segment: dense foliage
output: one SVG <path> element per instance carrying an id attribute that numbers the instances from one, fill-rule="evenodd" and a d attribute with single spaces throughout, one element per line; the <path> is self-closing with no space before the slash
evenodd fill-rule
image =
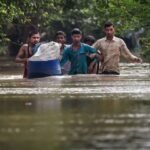
<path id="1" fill-rule="evenodd" d="M 81 0 L 47 0 L 26 0 L 22 1 L 18 0 L 1 0 L 0 3 L 0 40 L 1 46 L 6 44 L 9 41 L 15 45 L 16 43 L 16 47 L 8 47 L 11 49 L 18 49 L 22 42 L 25 42 L 27 32 L 31 29 L 31 25 L 37 26 L 42 34 L 44 40 L 52 40 L 56 31 L 59 30 L 64 30 L 69 36 L 70 30 L 74 27 L 78 27 L 82 30 L 85 35 L 90 34 L 95 35 L 97 39 L 102 36 L 101 27 L 105 21 L 110 20 L 114 22 L 117 28 L 117 35 L 122 37 L 126 36 L 128 32 L 134 32 L 143 27 L 145 31 L 141 38 L 142 48 L 142 52 L 145 56 L 149 56 L 146 54 L 150 54 L 150 27 L 149 29 L 150 21 L 150 0 Z"/>

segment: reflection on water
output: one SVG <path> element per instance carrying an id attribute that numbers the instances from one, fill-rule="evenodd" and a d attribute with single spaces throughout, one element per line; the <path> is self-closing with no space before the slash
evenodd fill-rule
<path id="1" fill-rule="evenodd" d="M 0 149 L 5 150 L 76 150 L 143 150 L 150 149 L 150 78 L 149 64 L 136 65 L 134 64 L 121 64 L 122 71 L 120 76 L 85 75 L 70 76 L 62 77 L 52 77 L 29 80 L 21 78 L 19 71 L 11 73 L 6 72 L 0 73 Z"/>

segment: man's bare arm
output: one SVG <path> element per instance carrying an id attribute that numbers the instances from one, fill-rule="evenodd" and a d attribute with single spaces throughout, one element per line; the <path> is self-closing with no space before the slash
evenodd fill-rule
<path id="1" fill-rule="evenodd" d="M 20 48 L 15 60 L 17 64 L 18 63 L 23 63 L 27 62 L 28 58 L 26 56 L 25 51 L 26 45 L 24 45 Z"/>

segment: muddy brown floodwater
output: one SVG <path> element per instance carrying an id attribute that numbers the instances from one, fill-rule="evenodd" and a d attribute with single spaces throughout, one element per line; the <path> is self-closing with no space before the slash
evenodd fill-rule
<path id="1" fill-rule="evenodd" d="M 11 61 L 3 61 L 0 66 L 0 150 L 149 150 L 150 148 L 150 65 L 146 63 L 140 64 L 121 64 L 121 75 L 117 76 L 91 75 L 61 76 L 50 77 L 30 80 L 26 79 L 23 79 L 21 74 L 22 70 L 19 65 L 17 65 Z"/>

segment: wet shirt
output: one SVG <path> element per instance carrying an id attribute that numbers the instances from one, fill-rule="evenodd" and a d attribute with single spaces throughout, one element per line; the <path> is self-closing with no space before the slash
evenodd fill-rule
<path id="1" fill-rule="evenodd" d="M 74 50 L 72 49 L 72 45 L 68 47 L 64 50 L 63 56 L 61 62 L 61 66 L 62 66 L 69 60 L 71 63 L 71 67 L 69 73 L 69 74 L 73 75 L 74 74 L 86 74 L 88 69 L 87 62 L 87 54 L 96 53 L 96 50 L 88 45 L 86 44 L 81 43 L 80 48 L 78 50 Z"/>
<path id="2" fill-rule="evenodd" d="M 127 47 L 124 41 L 121 39 L 114 36 L 112 40 L 108 40 L 105 38 L 100 39 L 95 42 L 93 46 L 95 49 L 100 50 L 101 53 L 103 57 L 103 61 L 101 63 L 100 71 L 101 73 L 105 71 L 111 71 L 115 72 L 120 73 L 119 65 L 120 59 L 120 57 L 121 55 L 127 59 L 127 60 L 131 60 L 133 56 Z"/>

